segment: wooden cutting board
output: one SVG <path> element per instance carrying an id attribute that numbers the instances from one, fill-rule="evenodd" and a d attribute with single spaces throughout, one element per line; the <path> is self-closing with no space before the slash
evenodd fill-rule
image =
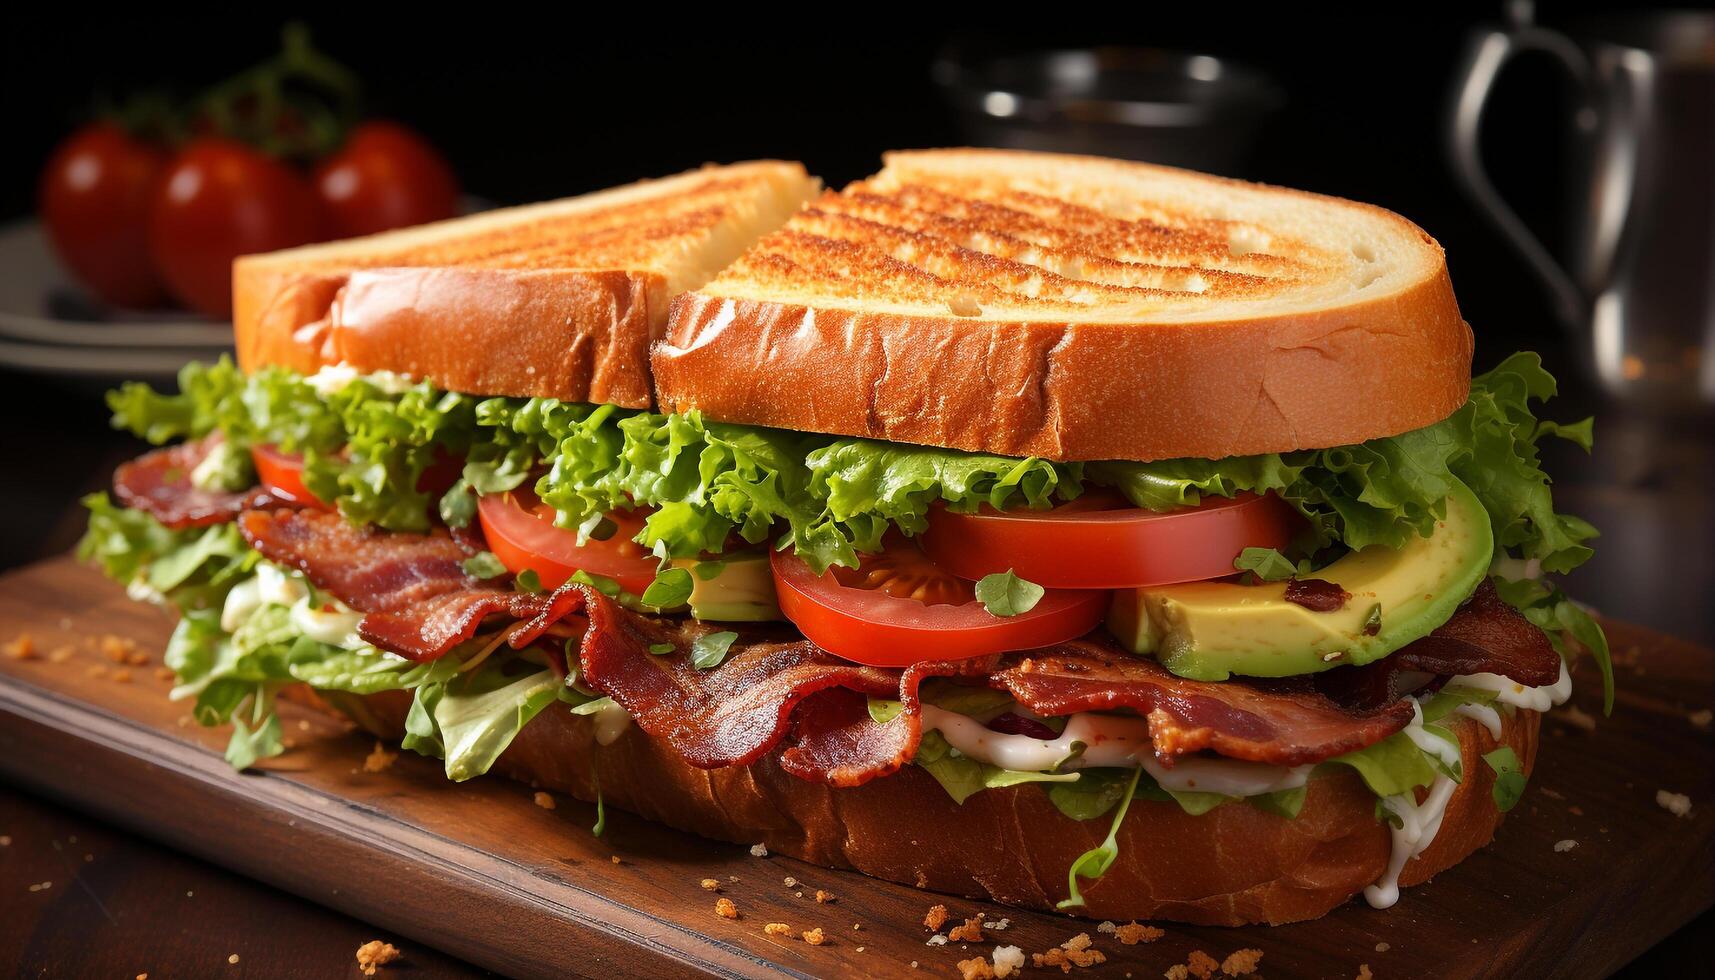
<path id="1" fill-rule="evenodd" d="M 1562 710 L 1547 719 L 1539 772 L 1492 845 L 1381 912 L 1355 902 L 1314 923 L 1233 930 L 1166 925 L 1165 939 L 1127 948 L 1084 921 L 947 897 L 699 839 L 610 811 L 602 838 L 592 836 L 593 807 L 564 798 L 551 810 L 533 804 L 530 788 L 496 778 L 451 785 L 436 762 L 404 753 L 383 772 L 364 771 L 373 743 L 317 713 L 281 706 L 293 750 L 253 772 L 234 774 L 219 756 L 227 733 L 195 727 L 157 670 L 170 623 L 86 567 L 60 558 L 0 576 L 0 642 L 28 634 L 34 657 L 0 656 L 0 770 L 5 777 L 145 835 L 500 972 L 520 976 L 911 976 L 957 976 L 956 961 L 991 951 L 995 941 L 1041 952 L 1087 930 L 1109 962 L 1081 975 L 1155 977 L 1199 949 L 1219 960 L 1244 947 L 1263 950 L 1261 972 L 1272 977 L 1352 977 L 1366 964 L 1379 980 L 1407 977 L 1600 976 L 1617 968 L 1715 902 L 1715 738 L 1705 710 L 1715 705 L 1715 653 L 1624 623 L 1607 623 L 1620 665 L 1618 706 L 1592 730 Z M 980 947 L 928 946 L 922 916 L 935 903 L 1009 925 Z M 714 878 L 741 912 L 737 921 L 717 917 L 703 878 Z M 1599 683 L 1586 668 L 1574 703 L 1588 715 L 1599 714 Z M 1687 794 L 1695 804 L 1690 817 L 1674 816 L 1655 801 L 1660 789 Z M 119 664 L 126 651 L 105 636 L 132 639 L 149 663 Z M 818 926 L 828 943 L 813 947 L 795 936 Z M 765 935 L 771 921 L 791 925 L 793 938 Z M 817 888 L 837 900 L 819 905 Z"/>

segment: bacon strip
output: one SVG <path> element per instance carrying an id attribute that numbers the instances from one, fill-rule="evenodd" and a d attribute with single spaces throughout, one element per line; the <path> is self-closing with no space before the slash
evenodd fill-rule
<path id="1" fill-rule="evenodd" d="M 116 468 L 113 479 L 113 491 L 123 505 L 146 512 L 169 528 L 178 529 L 210 526 L 231 520 L 248 508 L 278 506 L 285 503 L 260 487 L 238 492 L 199 489 L 192 481 L 191 475 L 221 441 L 221 435 L 214 433 L 202 439 L 151 451 Z"/>
<path id="2" fill-rule="evenodd" d="M 239 516 L 238 528 L 253 547 L 270 559 L 302 571 L 313 584 L 365 615 L 358 625 L 359 635 L 377 646 L 421 662 L 437 659 L 473 636 L 484 620 L 497 615 L 533 622 L 510 637 L 520 647 L 534 639 L 556 619 L 580 609 L 583 600 L 576 591 L 563 589 L 552 595 L 530 595 L 489 586 L 464 571 L 462 563 L 473 552 L 442 530 L 423 535 L 354 526 L 336 514 L 320 510 L 250 510 Z"/>
<path id="3" fill-rule="evenodd" d="M 859 696 L 893 697 L 899 690 L 899 676 L 891 671 L 854 664 L 829 655 L 804 639 L 790 640 L 771 631 L 751 630 L 733 644 L 724 663 L 706 671 L 693 666 L 687 654 L 697 637 L 716 630 L 687 619 L 661 619 L 629 613 L 599 594 L 587 593 L 589 625 L 579 657 L 584 683 L 614 698 L 648 735 L 668 741 L 691 765 L 708 768 L 751 764 L 782 740 L 795 707 L 815 693 L 840 687 Z M 650 645 L 671 644 L 673 653 L 651 654 Z"/>
<path id="4" fill-rule="evenodd" d="M 1366 709 L 1389 703 L 1422 687 L 1425 675 L 1435 677 L 1479 673 L 1496 673 L 1527 686 L 1546 686 L 1558 680 L 1561 661 L 1545 634 L 1500 598 L 1492 583 L 1486 580 L 1445 625 L 1379 661 L 1358 667 L 1339 667 L 1316 676 L 1316 688 L 1351 708 Z"/>

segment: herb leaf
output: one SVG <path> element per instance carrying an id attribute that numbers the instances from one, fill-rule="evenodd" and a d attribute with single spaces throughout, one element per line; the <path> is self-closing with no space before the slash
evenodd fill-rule
<path id="1" fill-rule="evenodd" d="M 476 578 L 485 580 L 495 578 L 505 574 L 508 570 L 495 555 L 487 551 L 483 551 L 462 562 L 461 566 L 466 573 Z"/>
<path id="2" fill-rule="evenodd" d="M 1045 593 L 1043 587 L 1020 578 L 1009 568 L 1005 573 L 993 573 L 982 578 L 975 587 L 976 597 L 993 616 L 1009 617 L 1028 612 L 1036 606 Z"/>
<path id="3" fill-rule="evenodd" d="M 692 594 L 693 582 L 690 572 L 682 568 L 670 568 L 659 573 L 641 597 L 643 604 L 660 609 L 676 608 L 685 605 Z"/>
<path id="4" fill-rule="evenodd" d="M 733 642 L 738 638 L 738 634 L 729 630 L 701 635 L 693 641 L 690 656 L 693 666 L 702 670 L 712 669 L 720 665 L 725 659 Z"/>
<path id="5" fill-rule="evenodd" d="M 1482 758 L 1496 774 L 1492 795 L 1498 809 L 1503 813 L 1509 811 L 1518 803 L 1526 786 L 1526 779 L 1521 762 L 1516 753 L 1510 746 L 1503 746 L 1485 754 Z"/>

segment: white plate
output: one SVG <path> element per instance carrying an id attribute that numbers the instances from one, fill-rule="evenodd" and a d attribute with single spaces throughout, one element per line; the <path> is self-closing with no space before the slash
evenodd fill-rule
<path id="1" fill-rule="evenodd" d="M 61 267 L 37 221 L 23 220 L 0 227 L 0 365 L 31 372 L 102 379 L 133 377 L 158 378 L 170 375 L 189 360 L 211 360 L 232 349 L 231 323 L 205 319 L 184 311 L 141 312 L 107 308 L 75 284 Z"/>

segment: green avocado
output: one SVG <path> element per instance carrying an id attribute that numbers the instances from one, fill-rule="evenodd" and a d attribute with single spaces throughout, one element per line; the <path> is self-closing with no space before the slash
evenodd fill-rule
<path id="1" fill-rule="evenodd" d="M 690 568 L 693 585 L 688 603 L 692 615 L 699 620 L 745 622 L 776 620 L 784 619 L 778 608 L 769 560 L 767 554 L 746 554 L 710 561 L 681 560 L 673 562 L 676 566 Z"/>
<path id="2" fill-rule="evenodd" d="M 1364 664 L 1378 659 L 1443 625 L 1480 583 L 1493 558 L 1493 534 L 1487 513 L 1470 490 L 1459 483 L 1447 499 L 1446 514 L 1429 537 L 1416 537 L 1397 550 L 1375 545 L 1346 555 L 1308 577 L 1335 583 L 1352 596 L 1341 609 L 1322 613 L 1285 600 L 1287 581 L 1246 585 L 1228 581 L 1209 581 L 1118 591 L 1108 618 L 1109 629 L 1134 653 L 1154 656 L 1174 674 L 1198 680 L 1224 680 L 1232 674 L 1273 677 L 1307 674 L 1346 664 Z"/>

